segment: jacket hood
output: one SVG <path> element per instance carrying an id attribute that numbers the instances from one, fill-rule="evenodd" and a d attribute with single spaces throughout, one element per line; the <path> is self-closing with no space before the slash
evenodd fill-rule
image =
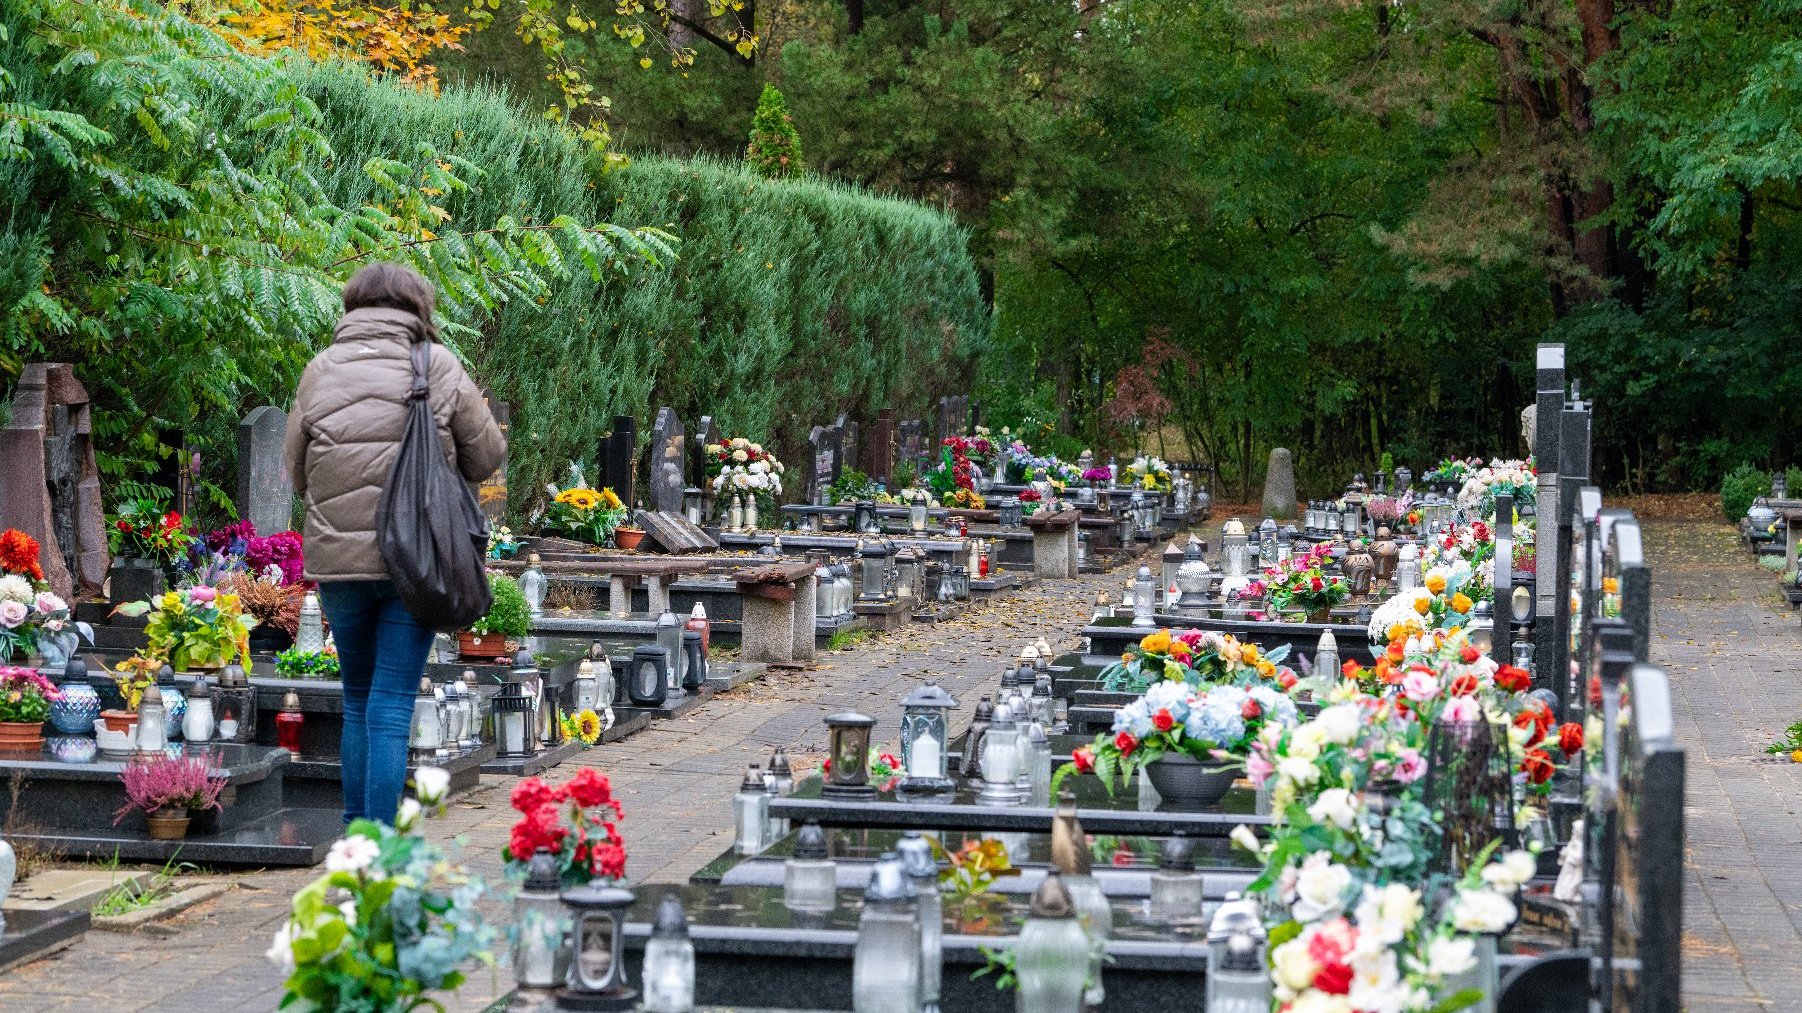
<path id="1" fill-rule="evenodd" d="M 426 331 L 419 318 L 411 312 L 384 307 L 366 307 L 347 312 L 340 319 L 334 328 L 334 342 L 389 339 L 410 343 L 426 339 Z"/>

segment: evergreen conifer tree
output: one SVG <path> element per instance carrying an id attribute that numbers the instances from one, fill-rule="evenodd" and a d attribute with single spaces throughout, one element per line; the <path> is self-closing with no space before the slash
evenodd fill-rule
<path id="1" fill-rule="evenodd" d="M 801 139 L 787 112 L 781 91 L 767 82 L 763 88 L 753 120 L 745 158 L 761 176 L 772 179 L 800 177 L 804 170 Z"/>

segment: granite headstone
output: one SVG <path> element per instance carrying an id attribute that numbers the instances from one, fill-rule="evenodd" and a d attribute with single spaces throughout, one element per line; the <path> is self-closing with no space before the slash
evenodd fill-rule
<path id="1" fill-rule="evenodd" d="M 108 565 L 104 515 L 99 478 L 92 444 L 89 397 L 68 363 L 29 363 L 19 373 L 6 426 L 0 430 L 0 527 L 16 527 L 40 541 L 40 560 L 53 591 L 66 598 L 100 592 Z"/>
<path id="2" fill-rule="evenodd" d="M 686 483 L 686 448 L 684 425 L 674 408 L 665 406 L 659 409 L 654 421 L 651 449 L 650 482 L 649 499 L 652 511 L 670 514 L 681 514 Z"/>
<path id="3" fill-rule="evenodd" d="M 260 534 L 272 534 L 290 529 L 293 510 L 293 490 L 283 459 L 283 448 L 287 420 L 286 413 L 277 407 L 265 405 L 252 409 L 239 424 L 237 432 L 237 489 L 236 502 L 239 518 L 250 521 Z"/>
<path id="4" fill-rule="evenodd" d="M 1296 508 L 1296 487 L 1292 456 L 1288 449 L 1279 447 L 1271 449 L 1267 470 L 1262 503 L 1263 514 L 1273 518 L 1288 518 L 1294 516 Z"/>

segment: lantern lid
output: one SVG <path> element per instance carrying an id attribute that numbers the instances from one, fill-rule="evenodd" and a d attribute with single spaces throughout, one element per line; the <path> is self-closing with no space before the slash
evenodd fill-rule
<path id="1" fill-rule="evenodd" d="M 1136 580 L 1151 580 L 1151 573 L 1149 567 L 1141 565 L 1138 570 Z"/>
<path id="2" fill-rule="evenodd" d="M 521 712 L 533 710 L 532 700 L 524 691 L 522 686 L 516 682 L 509 682 L 503 686 L 499 693 L 492 699 L 492 709 L 497 712 Z"/>
<path id="3" fill-rule="evenodd" d="M 203 675 L 197 675 L 194 680 L 184 692 L 184 696 L 190 700 L 211 695 L 209 680 Z M 77 673 L 69 669 L 65 674 L 65 685 L 69 681 L 68 677 L 86 673 Z M 72 658 L 71 665 L 76 660 Z"/>
<path id="4" fill-rule="evenodd" d="M 1225 953 L 1221 956 L 1218 966 L 1221 971 L 1256 972 L 1264 970 L 1264 962 L 1256 937 L 1244 932 L 1236 932 L 1228 939 Z"/>
<path id="5" fill-rule="evenodd" d="M 301 703 L 297 692 L 293 690 L 288 690 L 283 697 L 280 710 L 284 713 L 299 713 L 301 710 Z"/>
<path id="6" fill-rule="evenodd" d="M 1052 652 L 1051 646 L 1042 633 L 1035 641 L 1034 646 L 1040 658 L 1048 660 L 1050 659 Z"/>
<path id="7" fill-rule="evenodd" d="M 831 727 L 873 727 L 876 722 L 874 718 L 852 711 L 848 711 L 830 715 L 825 718 L 825 724 Z"/>
<path id="8" fill-rule="evenodd" d="M 673 611 L 666 609 L 659 616 L 655 625 L 660 628 L 664 627 L 677 626 L 679 622 Z"/>
<path id="9" fill-rule="evenodd" d="M 920 832 L 910 830 L 904 834 L 902 839 L 897 843 L 896 850 L 906 874 L 915 880 L 937 879 L 939 868 L 930 843 Z"/>
<path id="10" fill-rule="evenodd" d="M 991 721 L 991 728 L 997 730 L 1012 730 L 1015 726 L 1013 708 L 1004 702 L 995 706 Z"/>
<path id="11" fill-rule="evenodd" d="M 822 829 L 817 822 L 809 821 L 799 831 L 793 850 L 793 857 L 798 860 L 813 861 L 823 860 L 829 857 L 826 838 Z"/>
<path id="12" fill-rule="evenodd" d="M 515 653 L 512 667 L 514 671 L 535 670 L 536 662 L 533 652 L 527 647 L 522 645 Z"/>
<path id="13" fill-rule="evenodd" d="M 897 903 L 912 900 L 915 895 L 899 856 L 893 851 L 883 853 L 872 868 L 870 877 L 864 896 L 866 903 Z"/>
<path id="14" fill-rule="evenodd" d="M 1035 644 L 1029 643 L 1021 649 L 1017 660 L 1023 663 L 1036 660 L 1039 656 L 1039 652 Z"/>
<path id="15" fill-rule="evenodd" d="M 624 888 L 591 883 L 565 889 L 559 894 L 562 904 L 580 910 L 625 910 L 633 904 L 635 897 L 633 891 Z"/>
<path id="16" fill-rule="evenodd" d="M 792 773 L 791 763 L 784 747 L 778 745 L 773 751 L 769 761 L 769 771 L 779 776 L 788 775 Z"/>
<path id="17" fill-rule="evenodd" d="M 1089 875 L 1092 868 L 1090 853 L 1083 830 L 1077 815 L 1074 792 L 1067 788 L 1060 791 L 1052 829 L 1052 857 L 1054 866 L 1061 872 L 1068 875 Z"/>
<path id="18" fill-rule="evenodd" d="M 664 894 L 659 903 L 654 922 L 653 933 L 654 937 L 682 939 L 689 935 L 685 912 L 679 898 L 673 892 Z"/>
<path id="19" fill-rule="evenodd" d="M 1029 723 L 1028 730 L 1028 735 L 1029 741 L 1035 745 L 1048 744 L 1048 737 L 1042 723 L 1036 721 Z"/>
<path id="20" fill-rule="evenodd" d="M 1017 677 L 1017 669 L 1010 666 L 1004 666 L 1001 675 L 1000 683 L 1001 687 L 1004 692 L 1015 684 Z"/>
<path id="21" fill-rule="evenodd" d="M 476 676 L 473 670 L 467 669 L 462 673 L 462 681 L 466 686 L 473 687 L 476 685 Z"/>
<path id="22" fill-rule="evenodd" d="M 1173 871 L 1190 872 L 1196 869 L 1196 860 L 1193 840 L 1186 835 L 1179 833 L 1168 838 L 1161 849 L 1158 864 L 1160 869 Z"/>
<path id="23" fill-rule="evenodd" d="M 684 630 L 682 634 L 682 639 L 685 645 L 690 643 L 699 644 L 702 639 L 702 634 L 696 630 Z"/>
<path id="24" fill-rule="evenodd" d="M 78 655 L 72 655 L 66 664 L 63 682 L 67 684 L 71 682 L 77 682 L 85 679 L 88 673 L 87 663 Z"/>
<path id="25" fill-rule="evenodd" d="M 1257 902 L 1245 898 L 1237 891 L 1227 892 L 1225 900 L 1216 911 L 1211 921 L 1207 937 L 1210 942 L 1225 940 L 1236 934 L 1243 934 L 1255 940 L 1263 938 L 1265 933 Z"/>
<path id="26" fill-rule="evenodd" d="M 539 554 L 534 552 L 529 554 L 527 560 L 529 565 L 538 565 L 542 562 Z"/>
<path id="27" fill-rule="evenodd" d="M 1223 535 L 1243 535 L 1246 533 L 1243 523 L 1236 518 L 1227 520 L 1223 525 L 1222 531 Z"/>
<path id="28" fill-rule="evenodd" d="M 1032 895 L 1029 917 L 1040 919 L 1069 919 L 1075 917 L 1074 904 L 1068 889 L 1057 871 L 1051 871 L 1042 881 Z"/>
<path id="29" fill-rule="evenodd" d="M 668 662 L 668 651 L 660 645 L 654 644 L 640 644 L 634 648 L 633 657 L 635 663 L 660 658 Z"/>
<path id="30" fill-rule="evenodd" d="M 1033 680 L 1033 688 L 1032 697 L 1050 697 L 1053 693 L 1054 686 L 1049 672 L 1040 672 Z"/>
<path id="31" fill-rule="evenodd" d="M 1274 519 L 1270 517 L 1265 517 L 1258 526 L 1260 534 L 1267 532 L 1273 534 L 1277 531 L 1278 527 Z"/>
<path id="32" fill-rule="evenodd" d="M 590 659 L 584 658 L 578 663 L 576 677 L 579 678 L 594 678 L 594 667 L 593 663 Z"/>
<path id="33" fill-rule="evenodd" d="M 1336 637 L 1331 629 L 1322 632 L 1317 643 L 1317 652 L 1322 651 L 1329 651 L 1337 652 L 1337 648 Z"/>
<path id="34" fill-rule="evenodd" d="M 1181 557 L 1184 552 L 1182 545 L 1176 540 L 1168 544 L 1162 554 L 1162 557 L 1166 560 L 1176 559 Z"/>
<path id="35" fill-rule="evenodd" d="M 153 704 L 159 707 L 165 705 L 160 688 L 153 683 L 144 690 L 140 700 L 140 710 Z"/>
<path id="36" fill-rule="evenodd" d="M 433 695 L 435 687 L 429 675 L 421 675 L 418 688 L 418 695 L 425 696 Z"/>
<path id="37" fill-rule="evenodd" d="M 527 874 L 523 889 L 530 892 L 543 893 L 555 893 L 561 888 L 560 873 L 551 851 L 545 847 L 537 847 L 527 866 Z"/>
<path id="38" fill-rule="evenodd" d="M 755 762 L 748 765 L 746 773 L 740 787 L 740 791 L 752 791 L 761 792 L 765 789 L 761 766 Z"/>
<path id="39" fill-rule="evenodd" d="M 989 696 L 983 695 L 980 699 L 973 716 L 973 722 L 987 722 L 992 720 L 994 707 Z"/>
<path id="40" fill-rule="evenodd" d="M 902 704 L 903 708 L 926 708 L 949 709 L 956 707 L 956 701 L 934 679 L 928 679 L 925 684 L 916 688 L 903 699 Z"/>

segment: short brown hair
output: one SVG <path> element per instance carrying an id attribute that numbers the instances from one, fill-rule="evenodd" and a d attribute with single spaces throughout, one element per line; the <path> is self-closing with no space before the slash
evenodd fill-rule
<path id="1" fill-rule="evenodd" d="M 421 321 L 423 337 L 433 341 L 438 333 L 432 319 L 436 293 L 430 282 L 408 267 L 396 263 L 380 262 L 365 267 L 356 272 L 342 290 L 342 305 L 346 312 L 362 308 L 388 308 L 413 313 Z"/>

